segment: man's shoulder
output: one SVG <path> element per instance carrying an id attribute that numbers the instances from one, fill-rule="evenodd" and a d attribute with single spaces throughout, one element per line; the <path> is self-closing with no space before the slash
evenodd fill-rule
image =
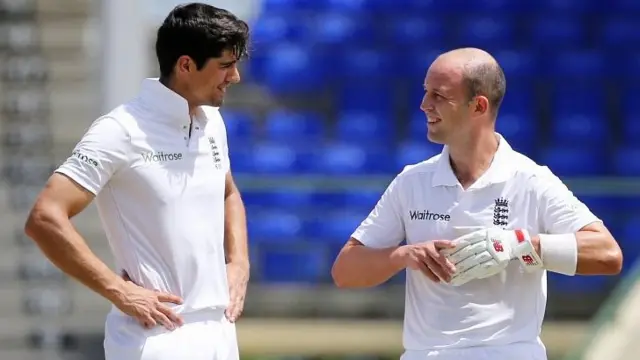
<path id="1" fill-rule="evenodd" d="M 510 163 L 514 165 L 516 168 L 514 180 L 521 182 L 527 182 L 535 186 L 538 185 L 549 185 L 552 183 L 562 182 L 552 171 L 548 166 L 540 164 L 525 155 L 515 151 L 511 155 Z"/>

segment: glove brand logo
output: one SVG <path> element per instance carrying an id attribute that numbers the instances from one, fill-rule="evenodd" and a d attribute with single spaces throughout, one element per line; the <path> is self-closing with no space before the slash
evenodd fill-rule
<path id="1" fill-rule="evenodd" d="M 508 225 L 509 211 L 509 201 L 506 199 L 501 197 L 495 200 L 493 223 L 494 226 L 505 227 Z"/>
<path id="2" fill-rule="evenodd" d="M 532 256 L 528 255 L 523 255 L 521 258 L 524 263 L 528 266 L 536 266 L 538 265 L 536 261 Z"/>
<path id="3" fill-rule="evenodd" d="M 447 222 L 450 221 L 450 214 L 442 214 L 431 212 L 428 210 L 424 210 L 420 211 L 416 210 L 411 210 L 409 213 L 411 220 L 418 220 L 439 221 L 443 221 Z"/>
<path id="4" fill-rule="evenodd" d="M 497 252 L 504 252 L 504 249 L 501 242 L 498 241 L 494 239 L 492 241 L 494 250 Z"/>

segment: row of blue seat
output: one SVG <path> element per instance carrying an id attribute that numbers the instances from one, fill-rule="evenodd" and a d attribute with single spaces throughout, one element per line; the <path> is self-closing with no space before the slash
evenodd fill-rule
<path id="1" fill-rule="evenodd" d="M 440 148 L 426 142 L 419 143 L 407 143 L 391 149 L 383 144 L 377 144 L 361 146 L 351 143 L 307 143 L 296 147 L 286 143 L 267 143 L 257 144 L 250 147 L 245 143 L 230 141 L 231 147 L 230 158 L 236 173 L 281 174 L 357 175 L 374 174 L 387 174 L 399 172 L 406 165 L 423 161 L 440 152 Z M 512 141 L 512 146 L 517 150 L 528 155 L 536 161 L 548 166 L 560 176 L 589 176 L 601 175 L 640 176 L 640 147 L 621 147 L 610 154 L 604 149 L 594 145 L 574 146 L 550 145 L 537 149 L 533 143 L 523 143 Z M 363 143 L 368 143 L 369 139 L 357 139 Z"/>
<path id="2" fill-rule="evenodd" d="M 402 122 L 396 117 L 370 111 L 348 111 L 338 115 L 337 121 L 333 125 L 317 113 L 305 112 L 274 111 L 266 116 L 263 122 L 247 113 L 222 113 L 226 120 L 228 137 L 237 141 L 290 141 L 294 139 L 304 143 L 314 142 L 319 143 L 329 139 L 348 141 L 366 138 L 381 143 L 395 143 L 398 139 L 411 140 L 421 140 L 425 138 L 426 130 L 426 115 L 421 112 L 416 112 L 405 122 L 406 128 L 401 130 Z M 557 112 L 562 115 L 552 117 L 549 127 L 548 140 L 566 145 L 575 144 L 605 144 L 612 140 L 619 143 L 637 144 L 637 140 L 640 136 L 640 116 L 623 118 L 619 131 L 614 131 L 608 118 L 591 113 L 569 113 Z M 513 105 L 508 105 L 501 111 L 497 125 L 498 130 L 508 137 L 524 138 L 528 137 L 534 140 L 545 127 L 532 113 L 513 113 Z M 593 106 L 586 105 L 576 111 L 593 110 Z"/>
<path id="3" fill-rule="evenodd" d="M 640 4 L 633 0 L 617 0 L 606 3 L 596 0 L 551 0 L 529 1 L 493 0 L 481 0 L 470 2 L 463 0 L 450 0 L 446 1 L 434 0 L 262 0 L 263 12 L 287 10 L 292 9 L 317 10 L 328 10 L 352 12 L 382 12 L 380 13 L 423 11 L 428 14 L 437 13 L 442 15 L 451 13 L 458 14 L 482 12 L 499 15 L 503 12 L 514 14 L 519 13 L 527 15 L 538 13 L 559 13 L 572 15 L 614 13 L 623 14 L 640 10 Z"/>
<path id="4" fill-rule="evenodd" d="M 248 73 L 252 80 L 266 85 L 275 93 L 317 92 L 322 89 L 335 84 L 345 86 L 357 79 L 360 88 L 365 81 L 376 89 L 377 93 L 383 94 L 394 91 L 393 84 L 402 79 L 416 84 L 415 91 L 418 91 L 429 65 L 444 49 L 438 48 L 400 50 L 396 49 L 374 50 L 370 48 L 331 47 L 325 48 L 311 44 L 280 43 L 257 50 L 248 63 Z M 562 85 L 575 88 L 580 87 L 588 88 L 594 84 L 577 85 L 572 81 L 587 79 L 595 80 L 616 77 L 623 82 L 640 78 L 640 53 L 617 53 L 613 58 L 596 51 L 572 52 L 560 53 L 551 57 L 536 57 L 533 52 L 518 53 L 511 51 L 505 54 L 495 53 L 505 60 L 498 59 L 505 68 L 505 73 L 509 79 L 519 81 L 524 78 L 551 80 L 550 85 Z M 602 93 L 603 88 L 594 90 Z M 347 91 L 339 91 L 348 95 Z"/>
<path id="5" fill-rule="evenodd" d="M 526 44 L 532 47 L 552 48 L 567 45 L 573 47 L 594 45 L 604 47 L 626 48 L 633 49 L 632 45 L 640 40 L 640 23 L 633 17 L 613 17 L 602 19 L 597 23 L 569 15 L 560 17 L 543 14 L 536 18 L 519 19 L 512 16 L 480 15 L 471 16 L 465 14 L 452 18 L 431 14 L 409 13 L 393 14 L 381 19 L 368 17 L 366 13 L 349 14 L 336 11 L 309 14 L 286 11 L 281 13 L 271 12 L 261 16 L 253 26 L 252 41 L 257 45 L 266 45 L 271 46 L 284 40 L 309 44 L 365 43 L 376 44 L 384 43 L 417 45 L 427 43 L 440 45 L 450 43 L 482 43 L 496 42 L 503 47 L 519 44 Z M 376 21 L 388 23 L 388 26 L 374 26 Z M 592 36 L 595 28 L 596 35 Z"/>

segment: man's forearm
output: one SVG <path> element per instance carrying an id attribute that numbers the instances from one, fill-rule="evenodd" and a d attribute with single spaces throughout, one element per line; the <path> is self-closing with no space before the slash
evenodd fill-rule
<path id="1" fill-rule="evenodd" d="M 345 248 L 338 256 L 333 266 L 331 271 L 334 282 L 338 287 L 351 288 L 364 288 L 378 286 L 388 280 L 404 268 L 398 252 L 399 247 L 388 248 L 384 249 L 373 249 L 362 245 L 348 244 Z"/>
<path id="2" fill-rule="evenodd" d="M 622 265 L 622 255 L 619 247 L 611 235 L 608 231 L 597 231 L 586 230 L 580 231 L 575 234 L 577 250 L 577 259 L 576 274 L 581 275 L 614 275 L 620 272 Z M 541 248 L 539 235 L 532 237 L 532 243 L 537 253 L 545 260 Z"/>
<path id="3" fill-rule="evenodd" d="M 67 217 L 62 214 L 44 214 L 35 212 L 30 215 L 25 227 L 26 234 L 33 239 L 48 259 L 62 271 L 110 301 L 121 296 L 121 287 L 124 282 L 92 252 L 84 240 Z"/>
<path id="4" fill-rule="evenodd" d="M 227 263 L 233 262 L 238 263 L 249 264 L 248 246 L 246 217 L 245 208 L 241 197 L 239 191 L 235 190 L 228 195 L 225 200 L 225 253 Z"/>

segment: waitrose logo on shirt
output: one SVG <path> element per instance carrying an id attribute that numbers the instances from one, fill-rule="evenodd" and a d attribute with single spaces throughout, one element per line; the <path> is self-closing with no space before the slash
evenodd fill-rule
<path id="1" fill-rule="evenodd" d="M 148 163 L 155 163 L 175 161 L 182 160 L 183 158 L 183 153 L 166 153 L 161 151 L 159 152 L 150 152 L 142 154 L 143 160 Z"/>

